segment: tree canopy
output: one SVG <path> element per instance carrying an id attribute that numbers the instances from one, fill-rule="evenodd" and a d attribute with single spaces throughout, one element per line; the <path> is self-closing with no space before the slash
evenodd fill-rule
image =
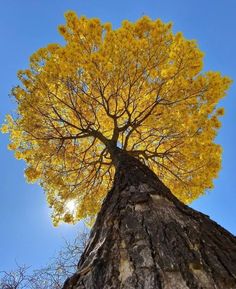
<path id="1" fill-rule="evenodd" d="M 134 23 L 125 20 L 120 28 L 113 30 L 110 23 L 103 24 L 97 19 L 89 19 L 85 17 L 79 17 L 73 12 L 67 12 L 66 17 L 66 24 L 59 26 L 59 32 L 64 38 L 64 44 L 50 44 L 31 55 L 29 68 L 18 73 L 21 84 L 12 90 L 17 103 L 17 113 L 6 117 L 6 122 L 2 127 L 2 131 L 10 133 L 11 142 L 8 148 L 15 151 L 15 158 L 26 160 L 25 176 L 29 182 L 39 182 L 47 194 L 48 203 L 53 209 L 53 219 L 55 224 L 62 220 L 66 222 L 73 222 L 83 218 L 94 216 L 98 212 L 102 201 L 112 183 L 115 170 L 111 155 L 110 144 L 126 151 L 148 165 L 182 202 L 189 203 L 212 187 L 221 165 L 221 147 L 214 142 L 220 123 L 219 118 L 224 112 L 223 108 L 217 108 L 218 101 L 224 97 L 231 81 L 217 72 L 203 72 L 203 55 L 194 40 L 186 40 L 181 33 L 173 33 L 171 25 L 160 20 L 152 20 L 145 16 Z"/>

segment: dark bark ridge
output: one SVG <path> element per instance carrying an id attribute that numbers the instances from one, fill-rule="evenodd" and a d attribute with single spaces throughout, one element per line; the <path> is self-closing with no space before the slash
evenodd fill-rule
<path id="1" fill-rule="evenodd" d="M 78 271 L 70 278 L 66 280 L 63 289 L 189 289 L 236 289 L 236 238 L 205 215 L 192 209 L 180 202 L 158 178 L 153 172 L 139 161 L 126 153 L 117 151 L 114 158 L 116 169 L 114 184 L 104 201 L 100 212 L 92 230 L 88 244 L 78 264 Z"/>

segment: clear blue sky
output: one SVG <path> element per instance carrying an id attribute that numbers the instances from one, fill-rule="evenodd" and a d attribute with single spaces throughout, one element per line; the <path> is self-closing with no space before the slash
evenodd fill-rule
<path id="1" fill-rule="evenodd" d="M 218 70 L 236 80 L 236 37 L 235 33 L 236 13 L 236 0 L 137 0 L 95 0 L 12 0 L 2 2 L 0 13 L 0 33 L 1 37 L 0 54 L 1 73 L 0 95 L 0 122 L 3 122 L 4 115 L 14 110 L 14 102 L 8 95 L 12 87 L 17 83 L 16 70 L 27 67 L 29 56 L 37 49 L 51 42 L 62 41 L 57 32 L 57 25 L 64 22 L 63 13 L 68 10 L 74 10 L 80 15 L 85 15 L 89 17 L 98 17 L 105 21 L 113 22 L 113 27 L 118 27 L 123 19 L 135 20 L 145 14 L 151 17 L 174 22 L 174 31 L 182 31 L 187 38 L 197 39 L 201 50 L 205 52 L 205 70 Z M 63 238 L 73 239 L 79 226 L 61 225 L 58 229 L 52 226 L 44 194 L 38 185 L 27 185 L 23 175 L 24 163 L 13 158 L 13 153 L 7 150 L 7 136 L 0 135 L 0 179 L 0 270 L 12 268 L 15 261 L 38 267 L 46 263 L 49 258 L 59 249 L 63 242 Z M 213 219 L 236 235 L 236 187 L 234 181 L 236 177 L 235 172 L 236 150 L 236 132 L 235 125 L 236 91 L 234 82 L 227 97 L 222 103 L 226 110 L 226 115 L 223 120 L 223 124 L 216 142 L 222 144 L 224 150 L 223 159 L 223 168 L 219 177 L 215 182 L 215 189 L 192 204 L 193 207 L 209 215 Z"/>

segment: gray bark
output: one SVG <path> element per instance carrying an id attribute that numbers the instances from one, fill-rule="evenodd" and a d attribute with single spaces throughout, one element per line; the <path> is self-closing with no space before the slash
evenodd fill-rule
<path id="1" fill-rule="evenodd" d="M 70 278 L 66 280 L 63 289 L 174 289 L 236 289 L 236 238 L 205 215 L 190 208 L 176 199 L 167 187 L 159 180 L 157 176 L 139 161 L 121 151 L 116 156 L 115 162 L 116 168 L 116 173 L 113 187 L 106 198 L 92 230 L 88 244 L 78 264 L 78 271 Z"/>

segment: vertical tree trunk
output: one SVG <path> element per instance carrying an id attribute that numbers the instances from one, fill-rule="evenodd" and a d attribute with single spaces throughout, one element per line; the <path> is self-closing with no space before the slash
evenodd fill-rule
<path id="1" fill-rule="evenodd" d="M 139 161 L 123 152 L 119 152 L 116 156 L 116 173 L 113 187 L 105 199 L 90 236 L 89 242 L 78 264 L 78 271 L 65 282 L 64 289 L 171 289 L 224 289 L 236 289 L 236 238 L 214 222 L 207 216 L 194 210 L 183 204 L 174 197 L 166 186 L 158 179 L 156 175 Z"/>

